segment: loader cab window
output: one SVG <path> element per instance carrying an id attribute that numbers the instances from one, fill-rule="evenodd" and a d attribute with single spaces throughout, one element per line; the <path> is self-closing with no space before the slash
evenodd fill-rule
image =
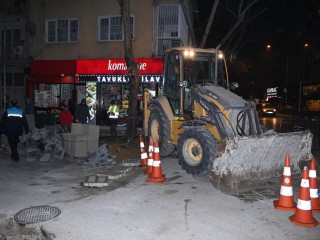
<path id="1" fill-rule="evenodd" d="M 179 114 L 180 108 L 180 104 L 179 100 L 180 96 L 180 58 L 179 54 L 175 53 L 171 53 L 165 57 L 167 57 L 167 59 L 165 69 L 165 79 L 163 87 L 163 91 L 166 96 L 167 96 L 173 110 L 174 114 Z"/>
<path id="2" fill-rule="evenodd" d="M 210 83 L 214 83 L 215 73 L 215 55 L 211 53 L 196 52 L 194 58 L 188 58 L 184 59 L 184 75 L 187 80 L 192 84 Z M 226 75 L 226 71 L 223 59 L 218 59 L 217 76 L 218 85 L 226 88 L 227 86 Z"/>

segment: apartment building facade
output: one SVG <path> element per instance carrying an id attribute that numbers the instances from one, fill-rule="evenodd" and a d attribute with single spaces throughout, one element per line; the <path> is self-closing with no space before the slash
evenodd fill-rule
<path id="1" fill-rule="evenodd" d="M 33 98 L 37 111 L 57 110 L 62 103 L 66 104 L 71 98 L 76 105 L 82 98 L 86 98 L 92 115 L 92 120 L 99 124 L 103 124 L 101 110 L 106 108 L 111 100 L 117 100 L 123 111 L 123 116 L 126 117 L 126 111 L 129 88 L 125 62 L 123 22 L 121 16 L 121 10 L 117 0 L 70 0 L 66 1 L 58 0 L 53 1 L 47 0 L 34 0 L 25 2 L 25 44 L 26 44 L 24 93 L 21 95 Z M 132 39 L 133 53 L 136 60 L 140 65 L 141 75 L 141 94 L 145 83 L 152 81 L 156 82 L 162 79 L 162 55 L 166 48 L 183 45 L 191 45 L 186 18 L 186 8 L 180 5 L 180 1 L 168 0 L 135 0 L 130 2 Z"/>
<path id="2" fill-rule="evenodd" d="M 0 40 L 1 44 L 0 49 L 0 94 L 1 100 L 0 105 L 0 109 L 2 109 L 10 104 L 11 99 L 16 98 L 21 106 L 24 104 L 25 88 L 24 90 L 25 82 L 25 69 L 28 63 L 27 44 L 26 12 L 26 1 L 10 0 L 0 0 Z"/>

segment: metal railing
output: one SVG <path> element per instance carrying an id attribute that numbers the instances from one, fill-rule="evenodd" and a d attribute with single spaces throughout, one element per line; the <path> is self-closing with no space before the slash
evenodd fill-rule
<path id="1" fill-rule="evenodd" d="M 25 44 L 23 43 L 6 43 L 5 46 L 5 52 L 4 49 L 4 45 L 1 41 L 0 54 L 1 59 L 3 59 L 5 53 L 5 58 L 8 60 L 25 59 L 26 57 L 25 48 Z"/>
<path id="2" fill-rule="evenodd" d="M 183 44 L 181 40 L 179 39 L 165 38 L 161 38 L 157 40 L 157 54 L 155 55 L 162 56 L 163 56 L 166 49 L 172 48 L 174 47 L 183 46 Z"/>
<path id="3" fill-rule="evenodd" d="M 281 118 L 280 123 L 280 132 L 285 133 L 285 132 L 302 131 L 307 129 L 311 130 L 310 131 L 313 135 L 312 146 L 312 150 L 319 151 L 320 149 L 320 119 L 318 118 L 310 118 L 306 119 L 298 118 Z"/>

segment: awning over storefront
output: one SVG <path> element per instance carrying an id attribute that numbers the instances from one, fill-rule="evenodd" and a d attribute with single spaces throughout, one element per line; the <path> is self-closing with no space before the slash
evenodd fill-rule
<path id="1" fill-rule="evenodd" d="M 76 60 L 35 60 L 31 62 L 31 76 L 35 81 L 35 83 L 72 83 L 77 82 L 76 75 Z"/>
<path id="2" fill-rule="evenodd" d="M 124 59 L 87 59 L 85 60 L 34 60 L 31 64 L 31 76 L 35 79 L 35 83 L 74 83 L 91 81 L 89 82 L 115 83 L 126 83 L 130 80 L 127 75 L 127 67 Z M 135 60 L 139 65 L 139 69 L 142 83 L 154 83 L 158 82 L 162 79 L 163 71 L 163 60 L 159 58 L 138 58 Z"/>

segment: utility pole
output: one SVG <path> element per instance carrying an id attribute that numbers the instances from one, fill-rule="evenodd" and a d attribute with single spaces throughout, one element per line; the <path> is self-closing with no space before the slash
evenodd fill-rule
<path id="1" fill-rule="evenodd" d="M 286 59 L 285 74 L 285 86 L 286 90 L 285 94 L 286 92 L 285 101 L 285 105 L 287 105 L 288 99 L 288 64 L 289 66 L 288 59 L 289 61 L 288 56 L 288 49 L 286 49 Z"/>
<path id="2" fill-rule="evenodd" d="M 4 22 L 3 39 L 3 97 L 2 95 L 3 103 L 3 110 L 5 110 L 6 102 L 7 98 L 6 100 L 6 7 L 5 5 L 4 14 Z"/>

